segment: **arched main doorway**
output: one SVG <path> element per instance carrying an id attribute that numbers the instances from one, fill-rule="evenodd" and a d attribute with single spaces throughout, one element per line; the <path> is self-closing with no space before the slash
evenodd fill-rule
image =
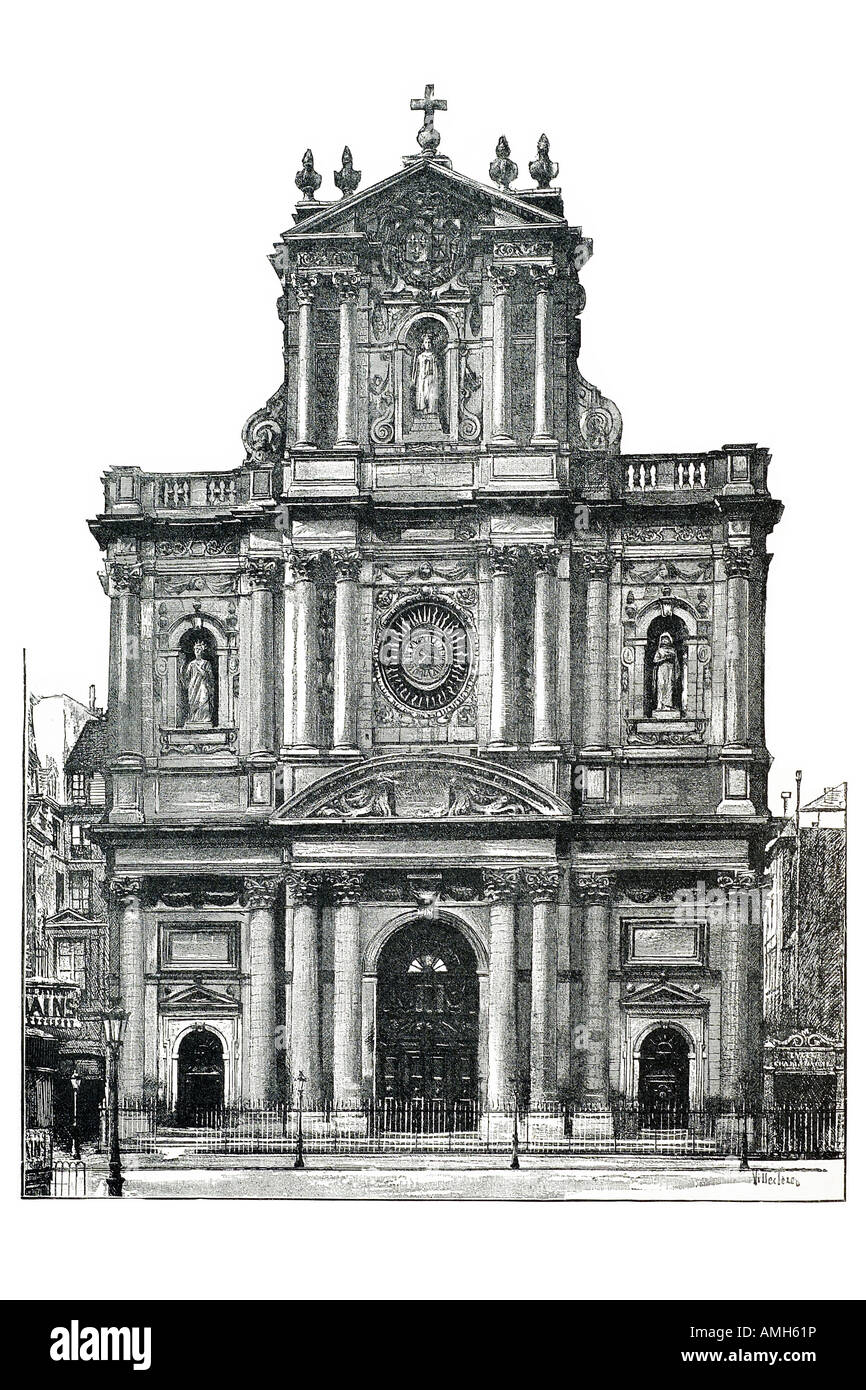
<path id="1" fill-rule="evenodd" d="M 656 1128 L 682 1127 L 688 1123 L 689 1103 L 689 1043 L 680 1030 L 661 1025 L 648 1034 L 640 1047 L 638 1097 L 642 1124 Z"/>
<path id="2" fill-rule="evenodd" d="M 221 1039 L 209 1029 L 202 1027 L 192 1030 L 183 1037 L 178 1048 L 177 1101 L 177 1114 L 180 1124 L 207 1123 L 209 1118 L 224 1106 L 224 1059 Z"/>
<path id="3" fill-rule="evenodd" d="M 430 1131 L 473 1128 L 477 1121 L 479 987 L 476 961 L 471 947 L 458 929 L 449 924 L 416 922 L 399 930 L 388 940 L 379 957 L 377 993 L 377 1094 L 381 1101 L 383 1123 L 387 1128 Z"/>

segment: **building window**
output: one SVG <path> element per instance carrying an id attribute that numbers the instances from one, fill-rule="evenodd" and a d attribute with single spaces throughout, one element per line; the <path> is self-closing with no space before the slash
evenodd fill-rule
<path id="1" fill-rule="evenodd" d="M 87 804 L 87 778 L 85 772 L 74 772 L 70 775 L 69 784 L 69 794 L 71 802 L 77 804 Z"/>
<path id="2" fill-rule="evenodd" d="M 70 939 L 60 939 L 55 942 L 55 971 L 57 978 L 79 985 L 83 989 L 85 985 L 86 970 L 85 963 L 85 944 L 82 940 Z"/>
<path id="3" fill-rule="evenodd" d="M 102 773 L 95 773 L 91 779 L 89 798 L 90 804 L 94 806 L 105 806 L 105 779 Z"/>
<path id="4" fill-rule="evenodd" d="M 64 904 L 64 877 L 62 873 L 57 872 L 55 875 L 55 911 L 60 911 Z"/>
<path id="5" fill-rule="evenodd" d="M 72 856 L 76 858 L 85 858 L 90 856 L 90 842 L 86 827 L 82 822 L 72 821 L 70 827 L 70 840 Z"/>
<path id="6" fill-rule="evenodd" d="M 85 915 L 89 915 L 91 907 L 91 874 L 74 873 L 69 876 L 70 904 L 71 909 Z"/>

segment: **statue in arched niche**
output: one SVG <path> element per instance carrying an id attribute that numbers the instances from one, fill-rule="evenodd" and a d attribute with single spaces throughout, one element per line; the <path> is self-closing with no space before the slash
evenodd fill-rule
<path id="1" fill-rule="evenodd" d="M 213 667 L 208 650 L 208 643 L 201 637 L 197 637 L 192 646 L 192 657 L 183 668 L 182 679 L 186 697 L 186 711 L 185 728 L 208 728 L 214 726 L 215 706 L 215 687 Z"/>
<path id="2" fill-rule="evenodd" d="M 411 379 L 414 390 L 414 399 L 415 413 L 421 416 L 434 418 L 438 421 L 441 390 L 440 367 L 431 331 L 427 330 L 423 335 L 420 346 L 416 351 Z"/>
<path id="3" fill-rule="evenodd" d="M 681 674 L 680 659 L 670 631 L 663 631 L 659 637 L 658 644 L 653 659 L 652 691 L 653 699 L 652 708 L 654 713 L 670 714 L 672 712 L 680 713 L 680 708 L 677 698 Z"/>

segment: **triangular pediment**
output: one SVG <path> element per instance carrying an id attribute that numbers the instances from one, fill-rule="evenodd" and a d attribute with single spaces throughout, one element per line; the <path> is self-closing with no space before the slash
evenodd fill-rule
<path id="1" fill-rule="evenodd" d="M 566 228 L 564 217 L 543 210 L 519 196 L 479 182 L 454 170 L 443 163 L 415 158 L 402 169 L 372 185 L 306 216 L 294 227 L 283 233 L 283 241 L 291 242 L 314 236 L 352 233 L 362 231 L 369 217 L 375 213 L 379 204 L 384 209 L 405 193 L 426 189 L 452 198 L 473 210 L 480 219 L 503 227 L 540 226 L 551 228 Z"/>
<path id="2" fill-rule="evenodd" d="M 99 924 L 94 919 L 72 909 L 65 909 L 46 919 L 45 923 L 46 927 L 65 927 L 84 926 L 91 927 Z"/>
<path id="3" fill-rule="evenodd" d="M 437 753 L 384 756 L 326 776 L 292 798 L 271 818 L 275 824 L 303 821 L 352 822 L 372 820 L 453 821 L 478 820 L 570 819 L 570 809 L 565 802 L 527 777 L 484 760 Z"/>
<path id="4" fill-rule="evenodd" d="M 686 1005 L 693 1009 L 707 1005 L 707 1000 L 687 988 L 668 981 L 657 981 L 641 986 L 637 986 L 624 1000 L 626 1006 L 638 1004 L 643 1005 L 650 1004 L 654 1007 L 665 1005 Z"/>
<path id="5" fill-rule="evenodd" d="M 210 983 L 195 981 L 187 984 L 168 984 L 164 986 L 160 1002 L 162 1006 L 180 1006 L 197 1009 L 211 1006 L 234 1007 L 238 1002 L 230 986 L 223 987 Z"/>

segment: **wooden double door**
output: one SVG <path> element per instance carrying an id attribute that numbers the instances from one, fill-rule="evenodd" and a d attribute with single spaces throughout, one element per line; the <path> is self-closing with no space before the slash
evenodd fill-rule
<path id="1" fill-rule="evenodd" d="M 479 994 L 476 962 L 471 947 L 459 931 L 448 924 L 418 922 L 401 930 L 390 939 L 380 956 L 377 991 L 377 1094 L 385 1128 L 429 1131 L 472 1128 L 477 1120 Z"/>

